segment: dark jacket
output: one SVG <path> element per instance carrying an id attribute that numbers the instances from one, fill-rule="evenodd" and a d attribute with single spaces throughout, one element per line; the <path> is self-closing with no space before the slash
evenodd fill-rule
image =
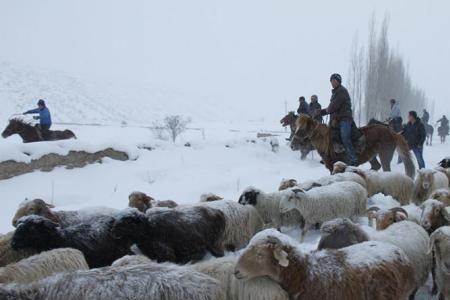
<path id="1" fill-rule="evenodd" d="M 298 114 L 309 114 L 309 107 L 306 101 L 300 101 L 300 103 L 299 107 L 297 111 Z"/>
<path id="2" fill-rule="evenodd" d="M 422 147 L 425 141 L 426 137 L 426 132 L 425 127 L 420 118 L 417 118 L 416 122 L 414 123 L 408 122 L 405 126 L 403 130 L 403 135 L 408 143 L 409 147 L 411 148 Z"/>
<path id="3" fill-rule="evenodd" d="M 330 114 L 330 122 L 334 121 L 338 122 L 344 120 L 348 120 L 353 121 L 353 115 L 351 105 L 351 99 L 349 94 L 347 90 L 344 86 L 340 85 L 340 86 L 332 90 L 332 94 L 328 108 L 322 110 L 322 115 Z"/>
<path id="4" fill-rule="evenodd" d="M 316 112 L 321 110 L 322 108 L 320 104 L 321 103 L 315 102 L 311 102 L 309 105 L 309 111 L 312 117 L 313 115 L 314 119 L 320 122 L 322 122 L 322 117 L 320 113 L 318 114 L 316 114 Z"/>
<path id="5" fill-rule="evenodd" d="M 43 125 L 51 126 L 52 124 L 51 115 L 49 109 L 46 107 L 42 108 L 38 108 L 27 111 L 23 114 L 39 114 L 39 116 L 40 124 Z"/>

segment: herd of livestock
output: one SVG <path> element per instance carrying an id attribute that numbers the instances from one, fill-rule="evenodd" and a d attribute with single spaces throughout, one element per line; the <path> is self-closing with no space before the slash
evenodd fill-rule
<path id="1" fill-rule="evenodd" d="M 414 180 L 403 174 L 392 172 L 375 172 L 349 166 L 341 162 L 335 163 L 332 175 L 309 181 L 283 180 L 278 191 L 269 193 L 250 187 L 243 191 L 238 201 L 226 200 L 214 194 L 204 194 L 198 203 L 179 205 L 171 200 L 158 201 L 139 191 L 129 195 L 129 207 L 122 210 L 106 209 L 86 209 L 75 211 L 59 211 L 42 199 L 26 200 L 21 204 L 12 220 L 15 231 L 0 236 L 0 299 L 70 300 L 91 299 L 238 300 L 285 300 L 289 299 L 354 300 L 393 300 L 414 299 L 416 292 L 432 277 L 434 293 L 439 293 L 441 299 L 450 299 L 450 220 L 447 209 L 450 205 L 450 159 L 444 159 L 436 169 L 421 169 Z M 370 197 L 379 193 L 391 196 L 401 205 L 388 209 L 370 206 Z M 318 249 L 305 251 L 302 243 L 309 230 L 321 225 Z M 301 234 L 296 240 L 281 232 L 299 226 Z"/>

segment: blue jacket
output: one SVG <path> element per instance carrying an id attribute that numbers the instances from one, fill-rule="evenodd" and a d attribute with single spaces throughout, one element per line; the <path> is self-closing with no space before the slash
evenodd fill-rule
<path id="1" fill-rule="evenodd" d="M 30 110 L 25 112 L 24 114 L 39 114 L 39 118 L 41 126 L 42 125 L 46 125 L 50 126 L 52 124 L 50 112 L 48 108 L 46 107 L 45 107 L 41 109 L 39 108 Z"/>

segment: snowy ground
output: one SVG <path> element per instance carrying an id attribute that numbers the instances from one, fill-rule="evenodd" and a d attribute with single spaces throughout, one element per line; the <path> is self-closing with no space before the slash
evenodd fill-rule
<path id="1" fill-rule="evenodd" d="M 17 136 L 0 140 L 1 159 L 14 158 L 25 160 L 30 158 L 20 153 L 27 152 L 34 159 L 46 152 L 63 152 L 74 149 L 92 150 L 110 146 L 128 151 L 134 160 L 123 162 L 105 159 L 102 164 L 89 165 L 81 169 L 68 170 L 62 167 L 49 172 L 36 172 L 0 181 L 0 199 L 2 199 L 2 209 L 0 215 L 0 232 L 4 233 L 13 229 L 11 225 L 11 219 L 19 203 L 25 199 L 42 198 L 56 205 L 56 209 L 66 210 L 97 206 L 106 206 L 120 209 L 126 207 L 129 193 L 136 190 L 145 192 L 157 199 L 172 199 L 180 203 L 191 203 L 197 201 L 202 193 L 212 192 L 230 199 L 237 200 L 242 190 L 251 185 L 267 191 L 275 191 L 282 178 L 294 178 L 300 181 L 327 175 L 328 171 L 319 163 L 319 156 L 315 153 L 305 161 L 300 161 L 298 152 L 292 152 L 284 140 L 287 134 L 282 134 L 278 137 L 280 148 L 278 153 L 272 152 L 269 140 L 257 139 L 256 132 L 261 128 L 280 130 L 275 122 L 270 125 L 242 125 L 243 131 L 233 131 L 225 125 L 213 125 L 205 127 L 204 134 L 200 131 L 190 130 L 183 134 L 176 143 L 156 139 L 150 129 L 133 127 L 57 126 L 53 129 L 69 128 L 79 136 L 76 141 L 49 142 L 24 145 Z M 425 158 L 428 166 L 434 167 L 438 161 L 449 154 L 450 146 L 437 144 L 425 149 Z M 388 207 L 394 206 L 398 203 L 390 197 L 378 195 L 369 200 L 371 204 Z M 303 246 L 306 251 L 315 248 L 319 238 L 318 231 L 311 231 Z M 403 165 L 392 164 L 395 170 L 403 171 Z M 152 150 L 138 149 L 143 146 L 155 148 Z M 291 236 L 298 237 L 298 231 L 292 231 Z M 187 142 L 191 143 L 191 147 L 183 146 Z M 360 223 L 367 223 L 366 219 L 362 218 Z"/>

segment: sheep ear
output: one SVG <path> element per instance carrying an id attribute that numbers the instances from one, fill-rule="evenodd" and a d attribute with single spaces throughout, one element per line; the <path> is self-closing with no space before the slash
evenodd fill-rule
<path id="1" fill-rule="evenodd" d="M 288 254 L 283 250 L 279 247 L 276 247 L 273 251 L 274 256 L 276 260 L 277 260 L 279 265 L 283 267 L 287 267 L 289 265 Z"/>

